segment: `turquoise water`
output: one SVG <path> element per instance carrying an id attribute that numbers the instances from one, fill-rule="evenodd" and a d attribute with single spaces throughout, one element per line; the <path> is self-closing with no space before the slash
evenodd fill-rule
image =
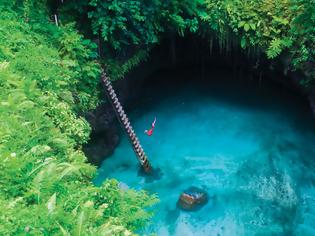
<path id="1" fill-rule="evenodd" d="M 105 178 L 115 178 L 132 188 L 146 190 L 159 196 L 160 202 L 153 208 L 156 212 L 151 224 L 139 234 L 148 235 L 153 232 L 160 236 L 174 235 L 178 236 L 227 235 L 315 235 L 315 121 L 311 116 L 307 106 L 299 98 L 291 97 L 280 89 L 274 89 L 268 85 L 248 85 L 238 81 L 230 82 L 225 75 L 222 84 L 218 74 L 218 80 L 197 86 L 192 82 L 184 82 L 180 87 L 166 84 L 159 84 L 147 87 L 142 98 L 132 110 L 130 115 L 132 123 L 153 166 L 161 169 L 163 175 L 161 179 L 153 182 L 146 182 L 144 177 L 138 175 L 138 164 L 126 136 L 122 134 L 122 140 L 112 156 L 104 161 L 94 182 L 101 185 Z M 211 198 L 207 205 L 195 212 L 185 212 L 176 208 L 176 203 L 181 192 L 191 186 L 201 187 L 206 190 Z M 155 116 L 157 117 L 156 129 L 152 137 L 148 137 L 143 133 Z"/>

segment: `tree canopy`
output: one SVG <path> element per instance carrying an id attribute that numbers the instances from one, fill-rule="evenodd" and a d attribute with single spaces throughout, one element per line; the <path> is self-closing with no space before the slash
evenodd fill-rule
<path id="1" fill-rule="evenodd" d="M 309 74 L 308 81 L 301 81 L 306 86 L 311 84 L 314 79 L 315 45 L 315 5 L 313 0 L 244 0 L 229 1 L 225 0 L 171 0 L 165 1 L 155 0 L 143 1 L 139 0 L 127 1 L 112 0 L 108 1 L 96 0 L 83 0 L 76 8 L 76 19 L 85 14 L 89 20 L 90 26 L 95 36 L 101 37 L 103 41 L 103 46 L 106 50 L 105 57 L 122 61 L 132 57 L 142 50 L 148 50 L 158 43 L 162 34 L 171 31 L 176 31 L 179 35 L 184 36 L 186 32 L 190 32 L 202 35 L 207 39 L 214 37 L 218 39 L 223 47 L 228 48 L 232 47 L 232 42 L 237 40 L 240 48 L 247 49 L 254 48 L 264 53 L 268 59 L 275 60 L 284 54 L 289 61 L 287 70 L 303 70 Z M 63 11 L 67 16 L 72 12 L 77 1 L 68 1 L 62 7 Z M 143 53 L 139 53 L 139 59 L 145 58 Z"/>

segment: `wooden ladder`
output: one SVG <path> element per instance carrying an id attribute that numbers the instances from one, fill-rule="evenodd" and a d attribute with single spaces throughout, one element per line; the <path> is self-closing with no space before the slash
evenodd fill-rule
<path id="1" fill-rule="evenodd" d="M 138 160 L 140 163 L 143 169 L 147 174 L 151 174 L 152 170 L 151 166 L 147 157 L 141 145 L 139 140 L 136 135 L 135 131 L 134 131 L 126 114 L 122 106 L 119 101 L 110 81 L 106 75 L 104 71 L 102 71 L 101 76 L 102 81 L 105 87 L 106 93 L 107 96 L 112 105 L 118 119 L 121 125 L 127 134 L 131 143 Z"/>

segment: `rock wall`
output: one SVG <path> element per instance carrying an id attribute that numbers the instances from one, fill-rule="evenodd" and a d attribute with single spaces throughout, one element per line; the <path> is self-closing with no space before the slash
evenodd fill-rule
<path id="1" fill-rule="evenodd" d="M 313 111 L 315 117 L 315 88 L 314 88 L 312 93 L 309 95 L 309 99 L 312 111 Z"/>
<path id="2" fill-rule="evenodd" d="M 115 115 L 114 111 L 109 103 L 103 103 L 95 109 L 89 112 L 85 115 L 86 120 L 90 123 L 92 130 L 90 138 L 90 142 L 83 147 L 83 149 L 90 162 L 98 166 L 101 164 L 101 163 L 107 156 L 111 155 L 115 148 L 118 144 L 120 139 L 119 136 L 119 130 L 117 121 Z"/>

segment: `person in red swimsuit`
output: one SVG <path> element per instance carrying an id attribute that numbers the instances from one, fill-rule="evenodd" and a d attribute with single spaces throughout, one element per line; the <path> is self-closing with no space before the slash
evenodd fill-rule
<path id="1" fill-rule="evenodd" d="M 151 125 L 151 129 L 143 131 L 145 132 L 143 133 L 145 133 L 149 136 L 151 136 L 153 133 L 155 126 L 156 121 L 156 117 L 155 116 L 154 120 Z"/>

